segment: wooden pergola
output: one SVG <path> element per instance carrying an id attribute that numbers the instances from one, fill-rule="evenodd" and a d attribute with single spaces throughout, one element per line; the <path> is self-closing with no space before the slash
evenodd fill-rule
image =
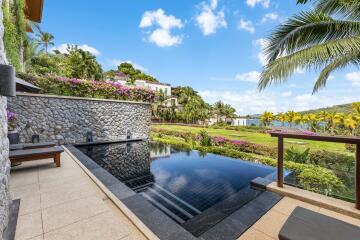
<path id="1" fill-rule="evenodd" d="M 277 176 L 277 183 L 278 187 L 283 187 L 283 180 L 284 182 L 283 173 L 283 166 L 284 158 L 283 160 L 284 146 L 284 138 L 300 139 L 304 140 L 323 141 L 328 142 L 343 143 L 352 144 L 356 145 L 355 162 L 356 160 L 355 173 L 355 195 L 356 203 L 355 205 L 356 209 L 360 209 L 360 137 L 333 136 L 313 135 L 278 132 L 274 131 L 275 132 L 270 132 L 270 136 L 278 138 L 278 153 Z"/>

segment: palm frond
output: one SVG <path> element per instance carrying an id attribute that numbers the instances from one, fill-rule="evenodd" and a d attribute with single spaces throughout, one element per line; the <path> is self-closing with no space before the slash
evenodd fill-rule
<path id="1" fill-rule="evenodd" d="M 317 10 L 325 13 L 331 15 L 338 15 L 343 18 L 355 20 L 359 20 L 360 18 L 360 1 L 358 0 L 318 0 L 316 3 L 316 8 Z"/>
<path id="2" fill-rule="evenodd" d="M 319 12 L 303 12 L 290 19 L 285 23 L 281 25 L 277 28 L 269 39 L 269 43 L 264 52 L 269 62 L 273 61 L 278 57 L 284 54 L 290 54 L 302 49 L 336 39 L 346 38 L 360 35 L 360 22 L 335 20 L 330 17 L 329 16 Z"/>
<path id="3" fill-rule="evenodd" d="M 356 52 L 354 52 L 336 59 L 325 67 L 321 72 L 314 86 L 313 90 L 313 94 L 317 92 L 321 88 L 325 87 L 327 81 L 331 73 L 339 69 L 344 68 L 349 65 L 352 64 L 356 65 L 360 63 L 360 51 Z"/>
<path id="4" fill-rule="evenodd" d="M 266 65 L 264 71 L 262 72 L 258 86 L 259 90 L 263 90 L 267 86 L 273 83 L 280 83 L 286 81 L 286 79 L 298 69 L 301 68 L 306 68 L 308 69 L 314 67 L 315 69 L 319 69 L 327 65 L 336 59 L 344 55 L 360 51 L 360 36 L 348 38 L 338 40 L 334 40 L 326 43 L 324 43 L 300 50 L 287 56 L 281 57 L 271 62 Z"/>

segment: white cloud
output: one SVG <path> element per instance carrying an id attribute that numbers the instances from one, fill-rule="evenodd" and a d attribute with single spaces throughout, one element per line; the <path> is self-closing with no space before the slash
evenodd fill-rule
<path id="1" fill-rule="evenodd" d="M 262 65 L 266 65 L 267 61 L 266 56 L 264 53 L 264 51 L 268 44 L 268 41 L 266 39 L 262 38 L 261 38 L 254 41 L 254 45 L 259 48 L 259 54 L 258 52 L 257 57 L 259 61 Z"/>
<path id="2" fill-rule="evenodd" d="M 261 21 L 263 23 L 265 23 L 269 21 L 274 21 L 278 19 L 279 19 L 279 18 L 278 14 L 273 12 L 274 13 L 268 13 L 264 15 Z"/>
<path id="3" fill-rule="evenodd" d="M 142 71 L 143 72 L 148 72 L 148 69 L 139 64 L 136 63 L 130 60 L 123 60 L 117 59 L 113 59 L 109 61 L 111 62 L 110 63 L 112 67 L 116 67 L 120 65 L 122 63 L 128 63 L 132 64 L 134 68 Z"/>
<path id="4" fill-rule="evenodd" d="M 172 36 L 168 29 L 157 29 L 151 33 L 149 37 L 149 41 L 153 43 L 154 43 L 160 47 L 169 47 L 175 45 L 181 44 L 182 42 L 182 37 L 180 36 Z"/>
<path id="5" fill-rule="evenodd" d="M 71 46 L 77 46 L 78 48 L 89 52 L 95 56 L 96 56 L 100 55 L 100 51 L 93 47 L 86 44 L 79 45 L 73 44 L 62 44 L 60 45 L 52 48 L 51 51 L 53 51 L 57 50 L 62 53 L 67 53 L 68 51 L 67 52 L 68 45 Z"/>
<path id="6" fill-rule="evenodd" d="M 345 76 L 346 80 L 350 81 L 352 85 L 352 86 L 359 87 L 360 87 L 360 71 L 356 71 L 358 72 L 351 72 L 346 74 Z"/>
<path id="7" fill-rule="evenodd" d="M 255 28 L 252 22 L 249 20 L 240 19 L 238 23 L 238 29 L 242 29 L 251 33 L 254 33 L 255 32 Z"/>
<path id="8" fill-rule="evenodd" d="M 140 28 L 147 28 L 154 27 L 156 28 L 148 33 L 148 41 L 154 43 L 160 47 L 168 47 L 180 44 L 182 43 L 182 36 L 176 35 L 172 35 L 171 30 L 174 29 L 179 29 L 183 28 L 183 24 L 181 20 L 171 15 L 166 15 L 163 9 L 159 9 L 155 11 L 146 11 L 143 15 L 139 25 Z"/>
<path id="9" fill-rule="evenodd" d="M 218 29 L 223 28 L 227 28 L 227 23 L 225 19 L 225 14 L 223 10 L 218 11 L 216 12 L 217 5 L 217 1 L 215 0 L 211 0 L 210 5 L 204 2 L 200 3 L 201 11 L 195 18 L 197 24 L 200 29 L 205 36 L 216 33 Z"/>
<path id="10" fill-rule="evenodd" d="M 253 8 L 254 7 L 258 4 L 265 8 L 269 8 L 270 6 L 270 0 L 246 0 L 246 4 L 251 7 Z"/>
<path id="11" fill-rule="evenodd" d="M 236 74 L 235 78 L 240 81 L 256 83 L 258 83 L 261 73 L 256 71 L 252 71 L 250 72 L 240 74 Z"/>
<path id="12" fill-rule="evenodd" d="M 285 91 L 287 92 L 283 92 L 282 91 L 281 96 L 286 97 L 288 97 L 292 96 L 292 92 L 290 91 Z"/>

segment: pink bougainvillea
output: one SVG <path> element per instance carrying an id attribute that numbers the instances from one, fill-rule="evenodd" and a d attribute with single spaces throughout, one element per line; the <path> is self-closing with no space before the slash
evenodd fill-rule
<path id="1" fill-rule="evenodd" d="M 40 87 L 43 93 L 61 95 L 83 97 L 101 98 L 121 100 L 139 101 L 146 102 L 153 102 L 155 96 L 155 92 L 149 89 L 133 86 L 126 86 L 116 82 L 106 81 L 99 81 L 70 78 L 65 77 L 48 75 L 48 76 L 35 77 L 33 76 L 22 76 L 28 81 Z"/>

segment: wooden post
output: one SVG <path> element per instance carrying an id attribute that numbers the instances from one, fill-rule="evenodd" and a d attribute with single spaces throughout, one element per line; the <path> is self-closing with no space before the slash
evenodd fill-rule
<path id="1" fill-rule="evenodd" d="M 284 137 L 280 136 L 278 138 L 278 157 L 277 174 L 277 183 L 278 187 L 283 187 L 283 138 Z"/>
<path id="2" fill-rule="evenodd" d="M 356 144 L 356 155 L 355 162 L 356 160 L 355 178 L 355 188 L 356 196 L 355 194 L 356 203 L 355 207 L 360 210 L 360 144 L 358 144 L 360 143 Z"/>
<path id="3" fill-rule="evenodd" d="M 56 165 L 56 167 L 60 167 L 60 161 L 61 157 L 60 153 L 55 153 L 54 160 L 54 161 Z"/>

